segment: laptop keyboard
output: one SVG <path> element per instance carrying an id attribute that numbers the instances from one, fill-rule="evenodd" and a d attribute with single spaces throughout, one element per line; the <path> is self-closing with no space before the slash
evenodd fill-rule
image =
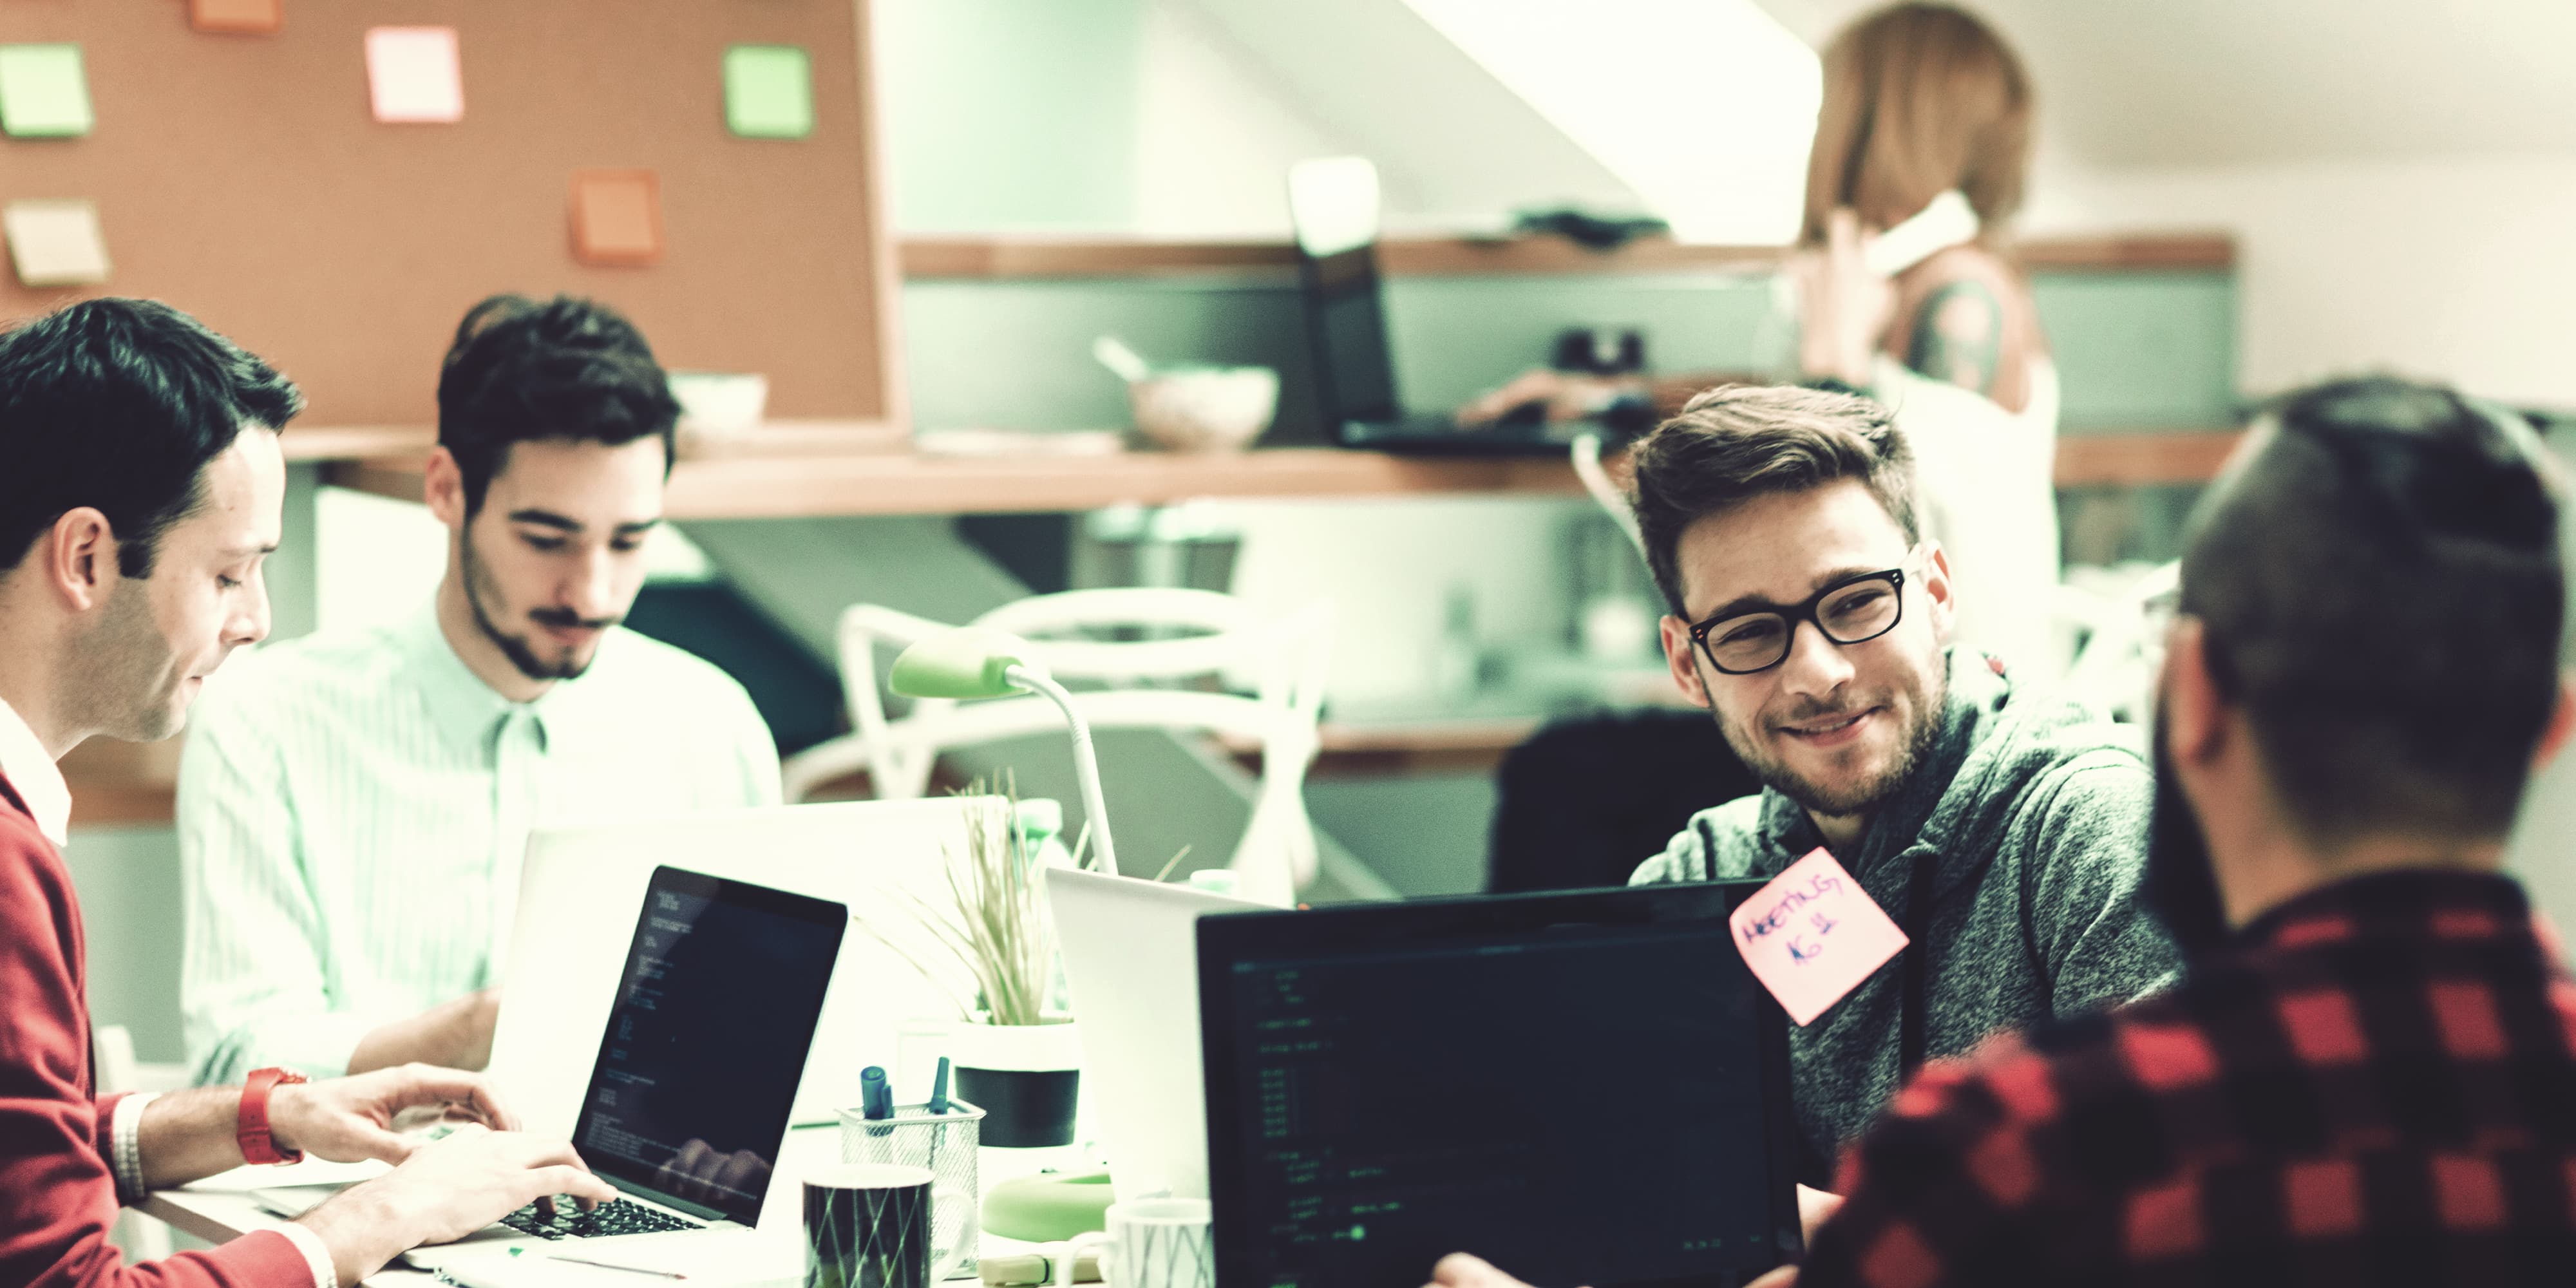
<path id="1" fill-rule="evenodd" d="M 523 1233 L 550 1240 L 642 1234 L 706 1228 L 700 1224 L 622 1199 L 610 1201 L 585 1214 L 570 1195 L 554 1197 L 555 1217 L 550 1221 L 535 1203 L 503 1217 L 500 1224 Z"/>

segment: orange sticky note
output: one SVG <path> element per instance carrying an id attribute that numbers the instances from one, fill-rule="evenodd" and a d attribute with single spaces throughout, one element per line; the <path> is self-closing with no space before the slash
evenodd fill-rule
<path id="1" fill-rule="evenodd" d="M 190 0 L 190 23 L 193 29 L 203 32 L 260 34 L 281 30 L 283 18 L 283 0 Z"/>
<path id="2" fill-rule="evenodd" d="M 450 27 L 378 27 L 367 30 L 365 41 L 373 116 L 380 122 L 450 123 L 461 120 L 464 109 L 457 30 Z"/>
<path id="3" fill-rule="evenodd" d="M 18 200 L 0 208 L 0 231 L 4 231 L 15 271 L 22 284 L 29 287 L 53 287 L 103 283 L 109 279 L 110 266 L 95 204 L 85 200 Z"/>
<path id="4" fill-rule="evenodd" d="M 656 172 L 649 170 L 586 170 L 574 172 L 572 188 L 571 221 L 575 257 L 586 263 L 619 266 L 648 265 L 660 260 L 663 244 Z"/>
<path id="5" fill-rule="evenodd" d="M 1909 944 L 1906 935 L 1826 850 L 1817 847 L 1739 905 L 1730 918 L 1736 944 L 1751 970 L 1800 1027 L 1809 1024 Z"/>

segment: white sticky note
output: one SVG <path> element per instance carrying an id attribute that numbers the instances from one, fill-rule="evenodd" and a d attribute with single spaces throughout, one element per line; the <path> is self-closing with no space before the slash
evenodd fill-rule
<path id="1" fill-rule="evenodd" d="M 457 31 L 450 27 L 378 27 L 367 30 L 365 41 L 373 116 L 380 122 L 452 123 L 461 120 L 464 110 Z"/>
<path id="2" fill-rule="evenodd" d="M 53 287 L 103 283 L 109 279 L 110 265 L 95 203 L 85 200 L 18 200 L 0 208 L 0 218 L 18 279 L 27 287 Z"/>
<path id="3" fill-rule="evenodd" d="M 1907 936 L 1826 850 L 1817 847 L 1740 904 L 1730 918 L 1739 950 L 1757 978 L 1772 992 L 1792 1020 L 1803 1028 L 1907 946 Z"/>

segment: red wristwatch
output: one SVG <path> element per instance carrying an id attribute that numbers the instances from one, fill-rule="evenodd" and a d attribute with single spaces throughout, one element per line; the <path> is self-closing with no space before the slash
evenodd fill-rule
<path id="1" fill-rule="evenodd" d="M 301 1162 L 302 1151 L 281 1152 L 276 1147 L 271 1134 L 268 1107 L 271 1093 L 276 1086 L 307 1083 L 306 1076 L 293 1070 L 271 1067 L 254 1071 L 246 1079 L 239 1105 L 237 1123 L 237 1140 L 246 1162 L 252 1164 L 287 1164 Z"/>

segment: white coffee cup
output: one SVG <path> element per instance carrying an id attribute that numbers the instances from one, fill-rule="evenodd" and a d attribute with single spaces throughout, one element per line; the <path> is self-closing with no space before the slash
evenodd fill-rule
<path id="1" fill-rule="evenodd" d="M 1211 1203 L 1207 1199 L 1143 1198 L 1112 1204 L 1105 1212 L 1106 1232 L 1079 1236 L 1076 1245 L 1098 1245 L 1101 1250 L 1101 1273 L 1108 1288 L 1215 1288 Z"/>

